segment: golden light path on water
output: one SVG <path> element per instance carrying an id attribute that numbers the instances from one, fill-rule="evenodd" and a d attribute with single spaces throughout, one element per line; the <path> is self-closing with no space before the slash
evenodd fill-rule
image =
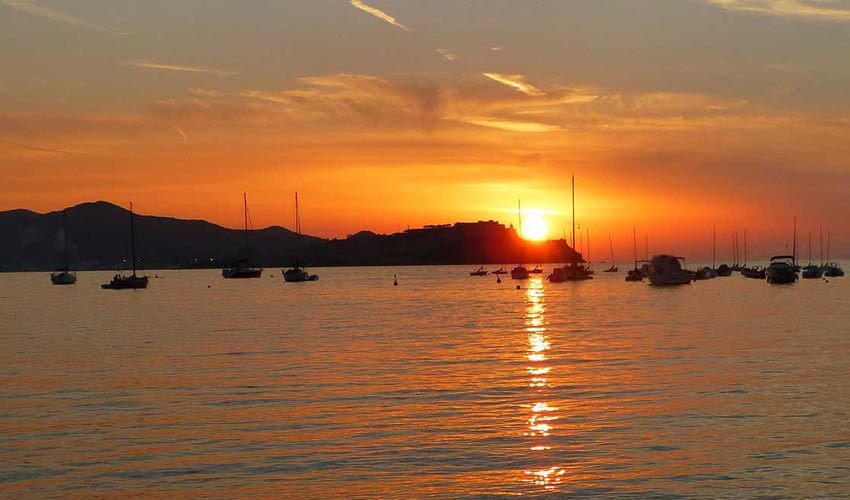
<path id="1" fill-rule="evenodd" d="M 541 454 L 542 458 L 547 459 L 559 450 L 550 444 L 549 438 L 559 430 L 556 426 L 558 408 L 550 405 L 551 391 L 555 385 L 551 382 L 552 368 L 546 353 L 551 350 L 552 345 L 546 329 L 546 319 L 545 290 L 543 286 L 542 279 L 538 277 L 529 281 L 525 293 L 527 303 L 525 323 L 528 340 L 528 346 L 525 354 L 528 364 L 526 370 L 529 376 L 530 402 L 522 406 L 527 412 L 527 430 L 522 434 L 531 440 L 531 451 Z M 548 491 L 556 491 L 562 483 L 566 470 L 561 466 L 553 464 L 546 467 L 524 471 L 525 476 L 523 481 Z"/>

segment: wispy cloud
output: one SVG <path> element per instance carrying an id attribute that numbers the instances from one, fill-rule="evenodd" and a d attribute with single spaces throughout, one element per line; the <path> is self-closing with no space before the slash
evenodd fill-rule
<path id="1" fill-rule="evenodd" d="M 219 91 L 214 89 L 198 88 L 189 88 L 192 95 L 200 97 L 217 97 L 220 93 Z"/>
<path id="2" fill-rule="evenodd" d="M 837 21 L 850 21 L 850 6 L 846 0 L 707 0 L 711 3 L 732 11 L 748 11 L 777 16 L 810 18 Z"/>
<path id="3" fill-rule="evenodd" d="M 200 66 L 187 66 L 164 64 L 142 61 L 129 61 L 122 63 L 124 65 L 147 69 L 161 70 L 182 72 L 199 73 L 212 74 L 223 77 L 236 75 L 236 72 L 219 70 Z"/>
<path id="4" fill-rule="evenodd" d="M 433 132 L 468 125 L 517 133 L 534 134 L 568 131 L 572 134 L 596 131 L 663 131 L 708 130 L 716 127 L 758 129 L 777 126 L 779 117 L 788 115 L 748 101 L 695 93 L 652 92 L 648 93 L 616 93 L 593 87 L 546 86 L 534 100 L 519 92 L 505 92 L 504 87 L 492 85 L 484 78 L 448 87 L 428 78 L 396 77 L 387 78 L 360 74 L 332 74 L 299 78 L 296 87 L 275 90 L 259 89 L 212 93 L 189 90 L 189 96 L 159 101 L 151 108 L 157 121 L 175 127 L 203 128 L 238 124 L 288 124 L 292 126 L 321 123 L 330 130 L 353 130 L 366 125 L 375 130 L 384 129 Z"/>
<path id="5" fill-rule="evenodd" d="M 484 76 L 504 85 L 511 87 L 527 95 L 534 96 L 541 96 L 546 94 L 542 91 L 524 81 L 524 76 L 520 75 L 507 75 L 495 73 L 483 73 Z"/>
<path id="6" fill-rule="evenodd" d="M 421 127 L 430 128 L 439 118 L 443 103 L 442 87 L 427 79 L 411 78 L 400 80 L 390 80 L 369 75 L 347 74 L 330 75 L 300 78 L 301 87 L 277 92 L 250 90 L 239 92 L 240 96 L 276 105 L 295 119 L 310 119 L 331 118 L 338 123 L 351 118 L 368 121 L 373 124 L 391 124 L 395 125 L 414 123 Z"/>
<path id="7" fill-rule="evenodd" d="M 27 145 L 19 144 L 17 147 L 25 150 L 46 153 L 69 155 L 75 154 L 68 151 L 57 149 L 39 147 Z"/>
<path id="8" fill-rule="evenodd" d="M 560 126 L 534 122 L 528 122 L 488 117 L 467 116 L 457 120 L 465 123 L 513 132 L 534 133 L 562 131 L 564 129 Z"/>
<path id="9" fill-rule="evenodd" d="M 49 7 L 44 6 L 30 0 L 0 0 L 2 4 L 19 11 L 34 16 L 54 21 L 115 34 L 126 34 L 126 32 L 113 28 L 100 26 L 79 18 L 71 14 Z"/>
<path id="10" fill-rule="evenodd" d="M 455 61 L 459 59 L 459 56 L 452 52 L 448 49 L 439 48 L 435 51 L 446 59 L 450 61 Z"/>
<path id="11" fill-rule="evenodd" d="M 379 9 L 367 5 L 359 0 L 350 0 L 351 5 L 356 8 L 372 15 L 388 23 L 411 33 L 413 30 L 407 26 L 399 22 L 393 17 Z"/>

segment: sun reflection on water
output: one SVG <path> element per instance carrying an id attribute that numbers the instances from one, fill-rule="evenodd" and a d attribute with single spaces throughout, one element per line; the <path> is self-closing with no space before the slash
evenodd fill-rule
<path id="1" fill-rule="evenodd" d="M 524 355 L 529 363 L 526 370 L 529 376 L 529 387 L 532 391 L 532 402 L 521 406 L 529 411 L 526 419 L 527 429 L 522 434 L 531 440 L 530 450 L 539 456 L 541 463 L 550 460 L 550 453 L 553 448 L 549 439 L 556 430 L 555 424 L 559 417 L 555 413 L 560 409 L 549 404 L 546 400 L 550 395 L 547 390 L 553 387 L 549 379 L 553 368 L 548 363 L 547 353 L 553 348 L 546 329 L 545 310 L 545 292 L 542 279 L 530 280 L 526 289 L 525 297 L 528 304 L 526 314 L 525 329 L 528 336 L 528 347 Z M 562 483 L 566 471 L 562 466 L 552 465 L 547 467 L 524 471 L 523 482 L 546 491 L 556 491 Z"/>

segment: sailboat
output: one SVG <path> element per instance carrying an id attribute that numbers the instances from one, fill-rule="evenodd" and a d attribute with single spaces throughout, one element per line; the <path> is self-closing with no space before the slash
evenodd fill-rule
<path id="1" fill-rule="evenodd" d="M 740 272 L 743 277 L 754 279 L 758 279 L 762 280 L 766 279 L 765 271 L 761 268 L 757 266 L 755 267 L 748 267 L 747 250 L 747 232 L 746 230 L 743 232 L 744 236 L 744 265 Z"/>
<path id="2" fill-rule="evenodd" d="M 310 275 L 306 269 L 299 267 L 298 262 L 297 256 L 293 267 L 285 271 L 282 271 L 285 282 L 293 282 L 316 281 L 319 279 L 318 275 Z M 295 221 L 299 253 L 302 243 L 302 238 L 300 216 L 298 202 L 298 195 L 296 191 L 295 196 Z"/>
<path id="3" fill-rule="evenodd" d="M 57 272 L 51 274 L 51 282 L 55 285 L 70 285 L 76 283 L 76 273 L 69 270 L 69 256 L 68 233 L 67 219 L 66 210 L 63 209 L 62 213 L 63 221 L 64 245 L 64 267 Z"/>
<path id="4" fill-rule="evenodd" d="M 135 235 L 134 222 L 134 213 L 131 201 L 129 214 L 130 216 L 131 254 L 132 268 L 132 274 L 129 276 L 125 276 L 120 273 L 116 274 L 109 283 L 101 285 L 102 289 L 111 289 L 115 290 L 126 289 L 143 289 L 148 287 L 148 276 L 136 276 L 136 269 Z"/>
<path id="5" fill-rule="evenodd" d="M 727 277 L 731 276 L 732 272 L 732 268 L 726 264 L 722 264 L 718 267 L 715 267 L 716 261 L 716 226 L 713 230 L 713 244 L 712 263 L 712 267 L 718 277 Z"/>
<path id="6" fill-rule="evenodd" d="M 553 271 L 546 279 L 551 282 L 580 281 L 593 279 L 592 273 L 583 263 L 584 259 L 579 258 L 580 262 L 572 262 L 562 267 L 553 269 Z M 573 175 L 571 181 L 572 203 L 572 225 L 571 246 L 574 252 L 575 250 L 575 180 Z"/>
<path id="7" fill-rule="evenodd" d="M 611 265 L 608 269 L 604 270 L 604 272 L 609 273 L 614 273 L 619 272 L 619 270 L 615 263 L 614 258 L 613 251 L 613 247 L 611 235 L 609 233 L 609 244 L 612 264 Z"/>
<path id="8" fill-rule="evenodd" d="M 636 232 L 636 228 L 633 227 L 634 251 L 634 269 L 628 271 L 624 281 L 632 282 L 636 282 L 644 280 L 645 275 L 644 271 L 638 267 L 639 260 L 638 259 L 637 253 Z"/>
<path id="9" fill-rule="evenodd" d="M 811 232 L 809 230 L 808 241 L 808 264 L 804 267 L 802 269 L 801 277 L 804 279 L 818 279 L 823 277 L 824 271 L 821 265 L 814 265 L 811 261 L 812 255 Z"/>
<path id="10" fill-rule="evenodd" d="M 733 250 L 733 264 L 731 267 L 732 271 L 740 272 L 743 266 L 740 265 L 739 260 L 739 251 L 740 249 L 738 237 L 738 233 L 736 230 L 733 234 L 732 244 Z"/>
<path id="11" fill-rule="evenodd" d="M 513 268 L 510 273 L 512 279 L 524 280 L 529 278 L 529 273 L 528 269 L 524 267 L 521 262 L 517 267 Z M 524 254 L 524 242 L 522 238 L 522 227 L 521 204 L 520 200 L 518 200 L 518 207 L 519 229 L 520 243 L 521 247 L 520 249 L 521 255 Z"/>
<path id="12" fill-rule="evenodd" d="M 828 230 L 827 240 L 827 244 L 826 263 L 823 267 L 824 271 L 823 275 L 826 277 L 844 277 L 844 271 L 837 262 L 829 262 L 830 257 L 831 235 L 831 230 Z"/>
<path id="13" fill-rule="evenodd" d="M 222 277 L 230 279 L 260 278 L 263 270 L 262 268 L 254 268 L 250 266 L 248 256 L 236 262 L 230 267 L 222 270 Z M 244 227 L 245 244 L 247 248 L 248 245 L 248 234 L 249 236 L 248 221 L 247 196 L 244 192 L 243 195 Z"/>
<path id="14" fill-rule="evenodd" d="M 476 271 L 470 272 L 470 276 L 485 276 L 489 273 L 488 272 L 484 267 L 482 264 Z"/>
<path id="15" fill-rule="evenodd" d="M 717 273 L 714 268 L 716 263 L 715 246 L 715 236 L 716 230 L 713 230 L 713 239 L 712 262 L 712 266 L 705 266 L 696 270 L 697 271 L 692 272 L 692 276 L 694 280 L 702 280 L 713 279 L 717 277 Z"/>

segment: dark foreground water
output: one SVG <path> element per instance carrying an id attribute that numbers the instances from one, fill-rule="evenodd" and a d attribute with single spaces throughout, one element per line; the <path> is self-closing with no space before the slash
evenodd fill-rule
<path id="1" fill-rule="evenodd" d="M 144 291 L 100 291 L 110 273 L 81 273 L 76 287 L 50 286 L 47 274 L 0 274 L 0 498 L 440 498 L 589 497 L 612 498 L 850 498 L 850 277 L 775 287 L 737 275 L 668 290 L 622 281 L 623 275 L 600 275 L 591 282 L 551 284 L 534 277 L 518 291 L 511 279 L 471 278 L 466 267 L 319 269 L 320 282 L 284 285 L 277 269 L 258 280 L 223 280 L 217 271 L 165 271 Z M 401 286 L 390 286 L 396 272 Z"/>

